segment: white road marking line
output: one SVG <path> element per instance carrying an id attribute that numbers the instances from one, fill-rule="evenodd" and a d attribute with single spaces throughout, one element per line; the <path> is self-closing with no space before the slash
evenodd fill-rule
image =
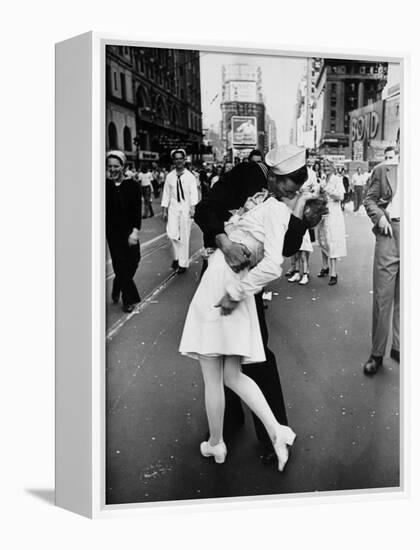
<path id="1" fill-rule="evenodd" d="M 148 294 L 145 299 L 138 304 L 132 312 L 122 316 L 107 330 L 106 335 L 106 340 L 108 344 L 113 338 L 119 331 L 133 316 L 138 314 L 150 304 L 152 300 L 166 288 L 172 279 L 174 279 L 178 272 L 174 271 L 157 287 Z M 196 260 L 201 254 L 201 250 L 199 248 L 189 259 L 190 263 Z"/>
<path id="2" fill-rule="evenodd" d="M 149 255 L 162 247 L 167 243 L 166 239 L 163 243 L 144 253 L 144 251 L 147 247 L 160 239 L 166 238 L 166 233 L 160 235 L 141 245 L 140 249 L 141 259 L 143 259 Z M 112 260 L 108 258 L 107 263 L 107 268 L 109 265 L 109 270 L 106 276 L 106 280 L 110 279 L 114 274 L 112 267 Z"/>

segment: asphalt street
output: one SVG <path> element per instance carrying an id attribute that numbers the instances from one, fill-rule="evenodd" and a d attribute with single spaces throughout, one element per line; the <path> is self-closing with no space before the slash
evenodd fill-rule
<path id="1" fill-rule="evenodd" d="M 400 483 L 399 410 L 399 365 L 388 357 L 384 361 L 384 368 L 373 378 L 364 377 L 362 365 L 370 353 L 373 237 L 370 221 L 364 212 L 354 214 L 348 204 L 345 216 L 348 254 L 338 262 L 338 285 L 330 287 L 327 279 L 316 278 L 322 263 L 317 245 L 310 259 L 310 283 L 306 286 L 290 283 L 283 277 L 267 288 L 273 293 L 266 312 L 270 335 L 270 346 L 276 355 L 291 427 L 298 433 L 286 471 L 279 474 L 274 463 L 265 467 L 260 460 L 261 450 L 256 440 L 251 417 L 247 410 L 246 424 L 228 442 L 228 458 L 222 466 L 200 455 L 199 446 L 207 431 L 201 374 L 198 363 L 179 354 L 178 347 L 186 311 L 199 280 L 201 260 L 193 255 L 201 245 L 201 234 L 194 225 L 191 243 L 192 266 L 184 275 L 172 275 L 170 251 L 163 234 L 164 224 L 160 217 L 144 220 L 142 236 L 148 231 L 148 254 L 144 254 L 136 278 L 142 297 L 147 299 L 134 315 L 124 316 L 119 307 L 109 303 L 108 295 L 106 466 L 106 503 L 113 504 L 274 495 L 398 487 Z M 290 266 L 286 259 L 285 270 Z"/>

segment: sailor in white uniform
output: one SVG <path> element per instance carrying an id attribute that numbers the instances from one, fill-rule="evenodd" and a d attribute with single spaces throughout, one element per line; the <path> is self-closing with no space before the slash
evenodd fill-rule
<path id="1" fill-rule="evenodd" d="M 192 220 L 198 200 L 198 195 L 196 179 L 192 173 L 185 168 L 186 151 L 182 149 L 176 149 L 171 152 L 171 157 L 174 161 L 175 167 L 167 176 L 164 185 L 161 205 L 163 210 L 163 217 L 167 222 L 166 231 L 172 245 L 174 259 L 172 265 L 172 269 L 177 269 L 179 273 L 184 273 L 187 269 L 189 265 L 189 245 Z"/>

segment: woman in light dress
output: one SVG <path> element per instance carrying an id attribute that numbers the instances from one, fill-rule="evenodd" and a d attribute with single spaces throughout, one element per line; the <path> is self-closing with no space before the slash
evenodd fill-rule
<path id="1" fill-rule="evenodd" d="M 225 230 L 231 240 L 245 245 L 250 253 L 251 265 L 237 274 L 228 266 L 221 250 L 217 248 L 210 256 L 208 265 L 190 305 L 180 345 L 180 352 L 200 361 L 205 385 L 205 405 L 209 425 L 210 439 L 200 444 L 202 456 L 213 457 L 217 463 L 224 463 L 227 452 L 223 437 L 224 397 L 224 384 L 234 391 L 262 421 L 271 439 L 278 458 L 278 469 L 282 471 L 288 459 L 288 447 L 293 444 L 296 435 L 289 427 L 278 423 L 259 388 L 252 379 L 242 373 L 241 364 L 262 362 L 266 360 L 257 314 L 254 296 L 268 283 L 279 277 L 281 272 L 283 242 L 292 209 L 295 215 L 302 217 L 307 195 L 296 196 L 307 175 L 306 167 L 300 163 L 300 168 L 292 173 L 284 176 L 275 175 L 271 181 L 272 194 L 265 191 L 257 194 L 252 201 L 248 201 L 244 212 L 237 213 L 226 223 Z M 252 202 L 253 208 L 246 209 Z"/>
<path id="2" fill-rule="evenodd" d="M 307 230 L 303 237 L 301 246 L 299 252 L 296 253 L 292 261 L 290 270 L 286 274 L 288 277 L 288 282 L 297 282 L 301 285 L 307 285 L 309 282 L 309 257 L 313 250 L 309 229 Z M 319 196 L 320 186 L 315 172 L 308 166 L 308 180 L 302 185 L 301 192 L 305 192 L 309 194 L 314 198 Z"/>
<path id="3" fill-rule="evenodd" d="M 325 159 L 322 166 L 326 176 L 326 178 L 321 185 L 321 189 L 327 196 L 329 213 L 323 217 L 318 227 L 318 241 L 321 249 L 322 257 L 322 269 L 317 277 L 324 277 L 330 274 L 330 280 L 328 284 L 332 286 L 338 283 L 337 266 L 337 258 L 346 256 L 346 246 L 344 216 L 341 207 L 341 202 L 344 198 L 345 190 L 341 179 L 335 173 L 335 169 L 333 163 Z"/>

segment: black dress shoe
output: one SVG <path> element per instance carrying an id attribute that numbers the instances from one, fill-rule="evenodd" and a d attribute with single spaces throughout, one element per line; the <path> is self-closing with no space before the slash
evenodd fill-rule
<path id="1" fill-rule="evenodd" d="M 171 265 L 171 268 L 175 270 L 179 268 L 179 265 L 177 260 L 174 260 Z"/>
<path id="2" fill-rule="evenodd" d="M 322 268 L 317 276 L 320 277 L 324 277 L 329 274 L 329 268 Z"/>
<path id="3" fill-rule="evenodd" d="M 363 370 L 365 375 L 372 375 L 376 374 L 378 370 L 382 365 L 383 358 L 380 356 L 375 356 L 371 355 L 364 365 Z"/>
<path id="4" fill-rule="evenodd" d="M 330 286 L 336 285 L 338 281 L 338 276 L 336 275 L 337 276 L 332 276 L 331 275 L 330 280 L 328 284 Z"/>
<path id="5" fill-rule="evenodd" d="M 182 274 L 186 272 L 187 270 L 187 268 L 185 267 L 179 267 L 177 272 L 180 274 Z"/>
<path id="6" fill-rule="evenodd" d="M 391 349 L 390 356 L 392 359 L 399 363 L 400 361 L 400 352 L 399 350 Z"/>
<path id="7" fill-rule="evenodd" d="M 112 292 L 111 296 L 112 300 L 113 303 L 116 304 L 119 302 L 120 296 L 120 291 L 116 292 Z"/>
<path id="8" fill-rule="evenodd" d="M 134 309 L 135 308 L 135 304 L 127 304 L 122 307 L 122 310 L 127 313 L 131 313 Z"/>

